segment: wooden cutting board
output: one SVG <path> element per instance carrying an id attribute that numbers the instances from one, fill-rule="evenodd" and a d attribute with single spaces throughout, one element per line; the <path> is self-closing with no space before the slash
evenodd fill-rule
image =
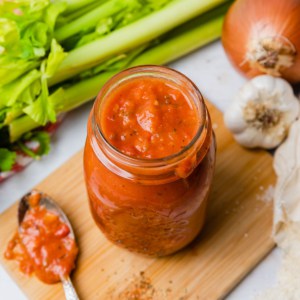
<path id="1" fill-rule="evenodd" d="M 268 153 L 261 151 L 249 151 L 242 148 L 235 143 L 230 134 L 224 126 L 221 112 L 208 103 L 217 139 L 218 149 L 216 170 L 213 190 L 211 195 L 207 221 L 204 229 L 197 239 L 187 248 L 172 256 L 158 259 L 145 257 L 128 252 L 109 243 L 95 225 L 90 214 L 83 178 L 82 151 L 78 153 L 36 187 L 50 195 L 63 207 L 75 229 L 80 250 L 76 271 L 72 276 L 80 298 L 84 300 L 107 299 L 173 300 L 186 299 L 214 300 L 221 299 L 272 249 L 274 244 L 270 237 L 272 222 L 272 207 L 270 197 L 275 178 L 272 168 L 272 158 Z M 3 254 L 6 245 L 16 228 L 16 218 L 17 204 L 15 204 L 0 216 L 0 244 L 1 262 L 29 299 L 64 299 L 61 285 L 46 285 L 38 281 L 35 277 L 27 278 L 20 273 L 16 262 L 3 260 Z"/>

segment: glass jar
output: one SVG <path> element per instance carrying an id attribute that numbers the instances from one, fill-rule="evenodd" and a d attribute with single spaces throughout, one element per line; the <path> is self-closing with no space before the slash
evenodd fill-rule
<path id="1" fill-rule="evenodd" d="M 84 171 L 91 212 L 97 225 L 109 240 L 132 251 L 154 256 L 161 256 L 173 253 L 190 243 L 199 233 L 204 224 L 206 207 L 214 171 L 216 147 L 209 114 L 198 88 L 186 77 L 180 73 L 165 67 L 153 66 L 140 66 L 123 71 L 109 80 L 101 90 L 95 102 L 89 117 L 84 155 Z M 127 156 L 111 145 L 105 137 L 101 128 L 101 110 L 109 94 L 121 84 L 125 84 L 133 78 L 138 78 L 139 76 L 161 78 L 177 84 L 196 110 L 199 117 L 199 127 L 196 134 L 189 144 L 179 152 L 169 156 L 157 159 L 140 159 Z"/>

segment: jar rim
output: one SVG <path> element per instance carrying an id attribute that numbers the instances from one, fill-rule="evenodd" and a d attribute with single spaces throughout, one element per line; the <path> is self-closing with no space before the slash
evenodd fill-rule
<path id="1" fill-rule="evenodd" d="M 204 131 L 205 126 L 207 122 L 208 115 L 203 96 L 194 82 L 185 75 L 178 71 L 164 66 L 150 65 L 142 65 L 138 66 L 132 67 L 120 72 L 109 79 L 101 89 L 96 98 L 92 113 L 92 127 L 97 139 L 102 141 L 105 145 L 106 151 L 107 149 L 114 159 L 121 159 L 122 163 L 126 163 L 127 166 L 136 167 L 158 167 L 172 164 L 181 160 L 186 152 L 193 147 L 200 138 Z M 101 105 L 109 93 L 121 82 L 131 78 L 151 76 L 157 74 L 164 78 L 163 75 L 170 77 L 166 79 L 171 80 L 178 77 L 182 82 L 187 83 L 195 95 L 195 97 L 189 97 L 189 100 L 192 100 L 200 113 L 199 116 L 199 125 L 196 133 L 189 143 L 179 151 L 167 156 L 159 158 L 139 158 L 133 157 L 122 152 L 108 141 L 101 129 L 100 122 L 100 116 L 99 112 L 101 109 Z"/>

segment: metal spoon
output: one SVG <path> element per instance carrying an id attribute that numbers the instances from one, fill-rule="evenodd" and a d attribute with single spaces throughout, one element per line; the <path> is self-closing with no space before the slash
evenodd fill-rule
<path id="1" fill-rule="evenodd" d="M 56 213 L 60 217 L 63 222 L 67 224 L 70 229 L 70 234 L 71 238 L 75 239 L 74 231 L 67 217 L 63 211 L 56 202 L 47 195 L 35 190 L 30 192 L 22 197 L 19 203 L 18 212 L 18 219 L 19 231 L 22 222 L 30 206 L 28 202 L 28 196 L 32 193 L 39 193 L 41 196 L 39 203 L 39 205 L 44 207 L 48 210 Z M 77 294 L 69 276 L 65 278 L 61 278 L 65 294 L 66 300 L 80 300 Z"/>

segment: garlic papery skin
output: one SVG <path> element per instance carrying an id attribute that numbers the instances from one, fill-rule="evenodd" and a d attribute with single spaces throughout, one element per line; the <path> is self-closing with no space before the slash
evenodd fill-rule
<path id="1" fill-rule="evenodd" d="M 300 109 L 299 100 L 294 94 L 291 85 L 283 79 L 273 77 L 269 75 L 261 75 L 247 82 L 240 90 L 229 107 L 225 112 L 224 117 L 225 124 L 233 134 L 236 141 L 243 146 L 250 148 L 254 148 L 258 147 L 267 149 L 271 149 L 279 145 L 285 138 L 292 123 L 296 120 L 299 115 Z"/>

